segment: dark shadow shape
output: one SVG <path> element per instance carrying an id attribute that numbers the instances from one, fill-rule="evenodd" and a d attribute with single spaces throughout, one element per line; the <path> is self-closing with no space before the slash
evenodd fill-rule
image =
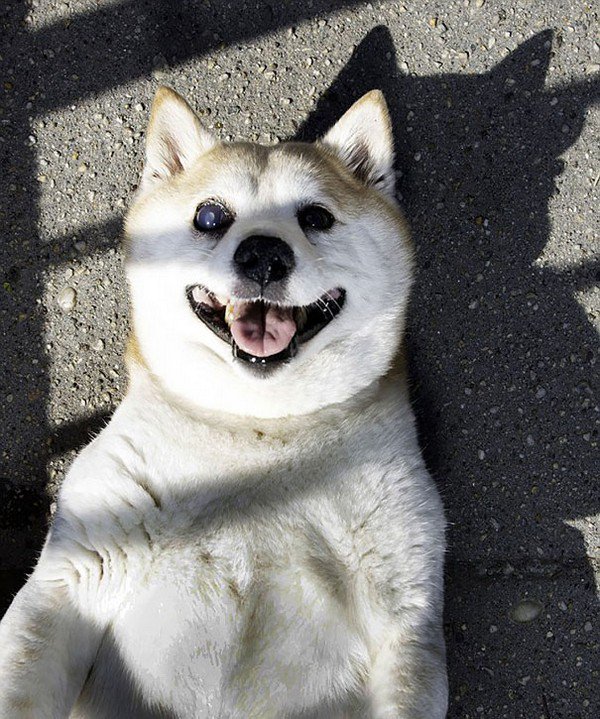
<path id="1" fill-rule="evenodd" d="M 74 451 L 78 451 L 88 444 L 93 438 L 99 434 L 108 423 L 112 414 L 107 411 L 98 411 L 77 421 L 70 422 L 67 426 L 60 426 L 52 432 L 51 455 L 59 455 Z"/>
<path id="2" fill-rule="evenodd" d="M 193 2 L 168 3 L 151 0 L 127 0 L 117 4 L 109 3 L 90 12 L 78 13 L 68 20 L 57 21 L 36 31 L 21 33 L 20 44 L 45 66 L 43 74 L 32 77 L 30 89 L 35 93 L 35 110 L 39 113 L 70 105 L 88 97 L 150 75 L 153 69 L 163 67 L 165 63 L 176 65 L 201 56 L 222 45 L 241 44 L 316 17 L 326 18 L 332 13 L 361 4 L 361 0 L 311 0 L 307 2 L 252 2 L 248 0 L 209 3 Z"/>

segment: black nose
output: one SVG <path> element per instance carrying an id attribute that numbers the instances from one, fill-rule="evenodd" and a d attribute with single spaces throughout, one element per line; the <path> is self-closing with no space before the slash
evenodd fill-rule
<path id="1" fill-rule="evenodd" d="M 241 242 L 234 255 L 234 260 L 238 273 L 256 282 L 263 288 L 272 282 L 282 280 L 288 276 L 295 264 L 294 254 L 289 245 L 279 238 L 259 235 L 249 237 Z"/>

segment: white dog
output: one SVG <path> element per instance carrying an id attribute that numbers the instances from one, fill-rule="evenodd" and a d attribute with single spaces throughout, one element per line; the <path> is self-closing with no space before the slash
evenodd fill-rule
<path id="1" fill-rule="evenodd" d="M 206 132 L 182 97 L 163 87 L 155 99 L 147 140 L 147 159 L 139 192 L 125 223 L 133 330 L 128 356 L 130 388 L 108 427 L 77 457 L 60 491 L 56 516 L 36 568 L 0 624 L 0 718 L 5 719 L 337 719 L 346 718 L 443 719 L 447 710 L 447 685 L 441 615 L 444 520 L 440 501 L 420 455 L 399 352 L 414 261 L 408 231 L 393 197 L 393 144 L 388 113 L 381 92 L 368 93 L 316 144 L 289 143 L 270 147 L 241 143 L 221 144 Z"/>

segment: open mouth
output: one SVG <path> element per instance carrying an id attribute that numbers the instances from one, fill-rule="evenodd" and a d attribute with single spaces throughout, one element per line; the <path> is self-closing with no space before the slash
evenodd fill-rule
<path id="1" fill-rule="evenodd" d="M 258 367 L 263 367 L 288 360 L 295 356 L 300 345 L 310 340 L 328 325 L 341 312 L 345 299 L 345 289 L 334 288 L 307 306 L 285 306 L 262 300 L 222 300 L 204 286 L 198 284 L 186 287 L 186 294 L 191 307 L 197 317 L 219 337 L 230 344 L 235 358 Z"/>

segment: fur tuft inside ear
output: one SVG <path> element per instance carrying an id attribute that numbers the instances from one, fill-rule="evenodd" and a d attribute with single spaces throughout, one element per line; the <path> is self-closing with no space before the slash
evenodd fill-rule
<path id="1" fill-rule="evenodd" d="M 142 190 L 147 189 L 168 178 L 187 169 L 203 154 L 216 144 L 216 140 L 202 127 L 196 115 L 184 99 L 176 92 L 165 86 L 161 86 L 157 91 L 153 102 L 146 140 L 146 160 L 142 176 L 141 185 Z"/>
<path id="2" fill-rule="evenodd" d="M 386 102 L 381 91 L 373 89 L 357 101 L 350 108 L 326 134 L 321 142 L 333 149 L 356 177 L 367 185 L 375 188 L 392 197 L 395 187 L 393 165 L 394 153 L 391 122 Z"/>

